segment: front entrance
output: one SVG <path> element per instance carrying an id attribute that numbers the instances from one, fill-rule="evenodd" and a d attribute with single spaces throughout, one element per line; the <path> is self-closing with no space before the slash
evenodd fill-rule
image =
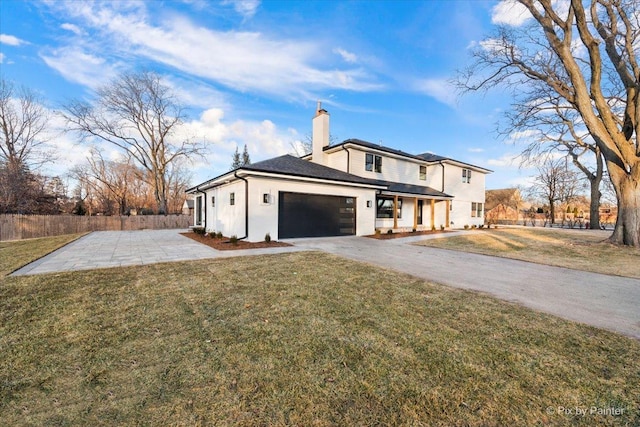
<path id="1" fill-rule="evenodd" d="M 418 225 L 422 225 L 423 223 L 423 208 L 424 200 L 420 199 L 419 198 L 417 205 L 417 223 Z"/>
<path id="2" fill-rule="evenodd" d="M 355 235 L 356 231 L 356 216 L 355 197 L 350 197 L 284 192 L 279 192 L 279 201 L 278 226 L 279 227 L 278 238 L 319 237 Z"/>

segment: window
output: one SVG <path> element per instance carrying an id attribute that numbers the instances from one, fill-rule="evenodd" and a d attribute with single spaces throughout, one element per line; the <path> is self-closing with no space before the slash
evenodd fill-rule
<path id="1" fill-rule="evenodd" d="M 427 167 L 423 165 L 420 165 L 419 170 L 419 179 L 422 180 L 426 180 L 427 176 Z"/>
<path id="2" fill-rule="evenodd" d="M 374 171 L 380 173 L 381 173 L 382 157 L 374 154 L 367 153 L 366 155 L 365 164 L 365 170 L 368 171 Z"/>
<path id="3" fill-rule="evenodd" d="M 471 213 L 471 217 L 477 217 L 479 218 L 483 216 L 483 203 L 480 203 L 472 202 Z"/>
<path id="4" fill-rule="evenodd" d="M 264 204 L 269 204 L 270 202 L 270 194 L 268 193 L 264 193 L 263 196 L 263 200 L 262 200 Z"/>
<path id="5" fill-rule="evenodd" d="M 469 169 L 462 169 L 462 182 L 465 183 L 470 183 L 471 179 L 471 170 Z"/>
<path id="6" fill-rule="evenodd" d="M 212 196 L 211 199 L 211 206 L 214 207 L 215 207 L 215 196 Z"/>
<path id="7" fill-rule="evenodd" d="M 196 215 L 196 225 L 200 225 L 202 224 L 203 214 L 202 210 L 203 206 L 203 197 L 201 196 L 197 196 L 196 199 L 196 205 L 195 209 Z"/>
<path id="8" fill-rule="evenodd" d="M 383 219 L 388 218 L 393 218 L 393 212 L 394 198 L 377 198 L 377 218 Z M 397 209 L 397 218 L 400 219 L 402 211 L 402 199 L 399 199 Z"/>
<path id="9" fill-rule="evenodd" d="M 230 205 L 235 205 L 235 193 L 233 192 L 231 193 L 230 194 Z"/>

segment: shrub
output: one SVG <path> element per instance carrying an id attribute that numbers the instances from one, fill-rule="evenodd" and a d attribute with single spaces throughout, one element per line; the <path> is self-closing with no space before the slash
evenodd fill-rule
<path id="1" fill-rule="evenodd" d="M 431 231 L 434 232 L 432 231 L 436 231 L 436 229 L 435 225 L 431 227 Z"/>
<path id="2" fill-rule="evenodd" d="M 393 234 L 393 230 L 392 229 L 388 229 L 387 232 L 388 235 Z"/>
<path id="3" fill-rule="evenodd" d="M 217 232 L 216 234 L 216 238 L 221 239 L 223 236 L 222 232 Z"/>
<path id="4" fill-rule="evenodd" d="M 266 233 L 265 238 L 265 242 L 269 243 L 270 241 L 271 243 L 271 238 L 270 233 Z"/>
<path id="5" fill-rule="evenodd" d="M 195 227 L 192 229 L 194 233 L 200 235 L 204 236 L 206 232 L 205 228 L 201 227 Z"/>
<path id="6" fill-rule="evenodd" d="M 484 227 L 484 224 L 480 224 L 478 227 L 481 229 L 485 228 Z"/>
<path id="7" fill-rule="evenodd" d="M 234 235 L 230 237 L 229 242 L 234 245 L 237 245 L 238 243 L 238 237 L 235 235 Z"/>
<path id="8" fill-rule="evenodd" d="M 377 236 L 381 234 L 381 230 L 379 229 L 375 229 L 375 235 L 377 235 Z"/>
<path id="9" fill-rule="evenodd" d="M 468 230 L 469 229 L 469 225 L 467 224 L 465 224 L 464 227 L 465 230 Z"/>
<path id="10" fill-rule="evenodd" d="M 445 230 L 445 226 L 441 224 L 440 226 L 440 230 L 443 231 Z"/>
<path id="11" fill-rule="evenodd" d="M 416 228 L 412 228 L 412 231 L 410 232 L 415 233 L 417 231 Z"/>

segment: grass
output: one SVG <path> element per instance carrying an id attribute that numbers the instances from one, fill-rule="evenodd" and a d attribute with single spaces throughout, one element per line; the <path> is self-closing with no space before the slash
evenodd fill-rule
<path id="1" fill-rule="evenodd" d="M 31 262 L 44 256 L 84 235 L 82 234 L 74 234 L 45 238 L 31 239 L 16 241 L 0 242 L 0 277 L 5 276 Z"/>
<path id="2" fill-rule="evenodd" d="M 640 425 L 640 342 L 619 335 L 574 323 L 480 295 L 427 283 L 420 279 L 322 253 L 302 252 L 286 254 L 164 264 L 0 279 L 0 417 L 6 425 L 412 425 L 481 426 L 524 425 Z M 621 411 L 621 415 L 575 415 L 576 408 L 590 411 L 590 407 Z"/>
<path id="3" fill-rule="evenodd" d="M 504 228 L 485 230 L 477 230 L 460 236 L 424 241 L 416 244 L 421 245 L 490 255 L 605 274 L 640 278 L 640 250 L 634 248 L 617 246 L 603 241 L 608 237 L 607 233 L 597 231 L 575 230 L 555 230 L 529 227 L 531 228 Z"/>

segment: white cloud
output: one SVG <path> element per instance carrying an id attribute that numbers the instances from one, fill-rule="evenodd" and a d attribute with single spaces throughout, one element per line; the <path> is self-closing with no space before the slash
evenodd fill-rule
<path id="1" fill-rule="evenodd" d="M 4 61 L 5 55 L 4 54 L 0 52 L 0 64 L 4 63 Z"/>
<path id="2" fill-rule="evenodd" d="M 229 4 L 233 5 L 234 9 L 245 18 L 250 18 L 254 16 L 260 4 L 260 0 L 224 0 L 222 4 Z"/>
<path id="3" fill-rule="evenodd" d="M 84 34 L 82 30 L 76 25 L 69 23 L 63 23 L 61 26 L 61 28 L 72 32 L 77 35 L 82 35 Z"/>
<path id="4" fill-rule="evenodd" d="M 414 89 L 427 95 L 437 100 L 442 103 L 452 107 L 456 105 L 456 97 L 455 90 L 451 85 L 449 81 L 445 79 L 423 79 L 414 83 Z"/>
<path id="5" fill-rule="evenodd" d="M 16 37 L 12 35 L 2 34 L 0 34 L 0 44 L 5 44 L 13 46 L 18 46 L 22 44 L 26 44 L 27 42 Z"/>
<path id="6" fill-rule="evenodd" d="M 507 153 L 502 156 L 496 159 L 489 159 L 487 162 L 488 165 L 493 167 L 508 168 L 518 168 L 522 162 L 522 158 L 520 154 L 511 154 Z"/>
<path id="7" fill-rule="evenodd" d="M 481 148 L 470 148 L 466 151 L 474 153 L 481 153 L 485 151 L 485 149 Z"/>
<path id="8" fill-rule="evenodd" d="M 107 82 L 117 75 L 116 67 L 107 63 L 105 59 L 85 52 L 78 48 L 72 47 L 63 47 L 54 50 L 47 54 L 41 54 L 42 58 L 48 66 L 56 70 L 68 80 L 88 87 L 95 88 Z"/>
<path id="9" fill-rule="evenodd" d="M 341 56 L 341 57 L 345 62 L 352 63 L 356 63 L 358 62 L 358 58 L 356 54 L 352 53 L 341 48 L 337 48 L 333 50 L 333 52 Z"/>
<path id="10" fill-rule="evenodd" d="M 522 25 L 527 21 L 532 18 L 532 16 L 525 6 L 514 0 L 503 0 L 494 6 L 492 10 L 492 24 L 503 24 L 516 27 Z"/>
<path id="11" fill-rule="evenodd" d="M 279 129 L 276 124 L 269 120 L 256 121 L 244 120 L 227 121 L 223 110 L 219 108 L 211 108 L 203 112 L 198 119 L 187 122 L 172 139 L 177 141 L 186 138 L 195 138 L 205 144 L 207 148 L 205 159 L 197 159 L 193 166 L 194 181 L 201 182 L 228 171 L 232 160 L 232 155 L 237 146 L 241 151 L 246 144 L 252 163 L 276 156 L 286 154 L 291 151 L 291 142 L 299 135 L 292 129 L 283 130 Z"/>
<path id="12" fill-rule="evenodd" d="M 145 10 L 123 8 L 115 9 L 119 2 L 95 3 L 83 3 L 69 2 L 61 4 L 68 16 L 75 17 L 94 29 L 95 37 L 94 57 L 102 56 L 103 46 L 108 45 L 111 52 L 116 47 L 114 55 L 146 59 L 167 65 L 189 74 L 209 79 L 240 91 L 257 91 L 275 94 L 281 97 L 300 97 L 309 98 L 314 91 L 329 89 L 341 89 L 366 92 L 383 88 L 362 68 L 341 69 L 334 67 L 322 70 L 313 64 L 326 54 L 326 48 L 314 40 L 283 39 L 255 32 L 220 31 L 200 26 L 179 15 L 166 16 L 160 25 L 151 24 Z M 56 64 L 59 71 L 65 69 L 73 73 L 71 69 Z"/>

